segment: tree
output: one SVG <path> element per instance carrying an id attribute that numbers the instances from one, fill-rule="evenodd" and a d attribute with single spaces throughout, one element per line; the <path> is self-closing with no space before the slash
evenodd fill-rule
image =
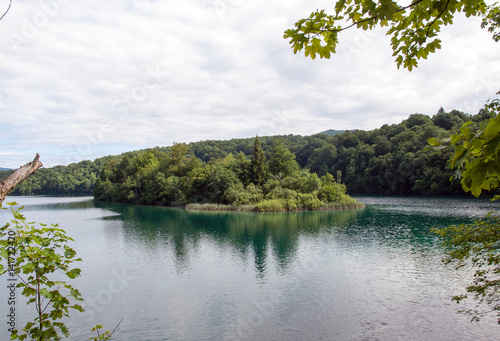
<path id="1" fill-rule="evenodd" d="M 289 151 L 283 143 L 283 141 L 278 139 L 273 142 L 273 149 L 270 156 L 269 161 L 269 171 L 273 174 L 281 174 L 282 178 L 290 175 L 299 170 L 298 164 L 295 159 L 295 155 Z"/>
<path id="2" fill-rule="evenodd" d="M 27 338 L 38 341 L 61 340 L 61 335 L 67 338 L 71 334 L 62 319 L 69 316 L 69 308 L 81 312 L 85 311 L 77 302 L 83 300 L 79 291 L 66 281 L 60 279 L 62 274 L 71 279 L 79 277 L 82 270 L 72 267 L 72 263 L 83 260 L 77 258 L 76 251 L 68 244 L 74 240 L 65 233 L 56 223 L 49 226 L 40 223 L 37 227 L 35 222 L 27 222 L 25 217 L 21 212 L 22 208 L 15 208 L 17 203 L 8 203 L 13 217 L 12 221 L 0 228 L 0 275 L 9 276 L 9 288 L 22 288 L 22 295 L 28 299 L 27 304 L 35 306 L 36 316 L 33 321 L 28 321 L 23 329 L 19 331 L 14 324 L 8 323 L 11 340 L 23 340 Z M 101 325 L 97 325 L 91 330 L 97 332 L 97 336 L 89 340 L 109 340 L 121 322 L 121 320 L 112 332 L 106 331 L 100 335 Z M 16 315 L 15 301 L 11 295 L 8 303 L 10 307 L 10 313 L 8 317 L 14 320 Z"/>
<path id="3" fill-rule="evenodd" d="M 174 143 L 171 149 L 171 160 L 174 165 L 181 165 L 186 158 L 186 156 L 189 150 L 189 148 L 186 144 L 182 143 Z"/>
<path id="4" fill-rule="evenodd" d="M 327 144 L 322 147 L 314 151 L 310 157 L 308 163 L 312 172 L 316 172 L 320 175 L 324 175 L 328 172 L 334 172 L 334 164 L 337 157 L 337 148 L 331 144 Z"/>
<path id="5" fill-rule="evenodd" d="M 318 54 L 322 58 L 330 58 L 331 54 L 336 52 L 339 33 L 353 27 L 365 30 L 370 30 L 378 26 L 388 27 L 387 35 L 391 37 L 391 45 L 398 67 L 402 66 L 410 71 L 418 65 L 418 60 L 427 58 L 429 54 L 434 52 L 441 47 L 441 41 L 438 37 L 441 27 L 453 24 L 453 19 L 456 14 L 462 12 L 468 17 L 479 16 L 483 18 L 482 27 L 493 33 L 493 38 L 498 41 L 500 37 L 498 30 L 500 21 L 500 7 L 493 5 L 488 6 L 484 0 L 415 0 L 409 4 L 404 5 L 392 0 L 338 0 L 335 5 L 335 14 L 329 14 L 324 10 L 317 10 L 308 17 L 297 21 L 294 28 L 285 31 L 284 38 L 288 39 L 295 53 L 304 50 L 304 55 L 315 59 Z M 346 26 L 341 25 L 347 21 Z"/>
<path id="6" fill-rule="evenodd" d="M 465 122 L 469 121 L 471 118 L 465 114 L 459 111 L 455 110 L 449 113 L 440 110 L 436 115 L 432 116 L 432 120 L 436 126 L 449 130 L 453 129 L 456 126 L 461 126 Z"/>
<path id="7" fill-rule="evenodd" d="M 443 245 L 448 248 L 447 254 L 443 261 L 447 264 L 454 264 L 456 269 L 469 265 L 475 270 L 472 282 L 466 288 L 466 294 L 455 295 L 452 299 L 458 303 L 465 299 L 470 295 L 476 299 L 476 303 L 473 307 L 461 310 L 461 312 L 472 316 L 472 321 L 479 321 L 482 317 L 491 312 L 496 312 L 498 317 L 497 321 L 500 325 L 500 255 L 498 247 L 500 239 L 500 216 L 492 214 L 483 219 L 470 224 L 453 225 L 443 229 L 434 229 L 432 230 L 443 238 Z"/>
<path id="8" fill-rule="evenodd" d="M 454 178 L 460 180 L 464 191 L 470 192 L 477 197 L 481 194 L 482 190 L 493 190 L 499 188 L 500 184 L 500 101 L 498 98 L 485 105 L 484 111 L 490 118 L 484 121 L 480 122 L 479 127 L 474 128 L 474 124 L 471 120 L 463 124 L 459 132 L 453 135 L 448 139 L 442 142 L 435 138 L 427 139 L 430 145 L 443 149 L 448 142 L 454 149 L 454 153 L 451 160 L 451 167 L 457 169 Z"/>
<path id="9" fill-rule="evenodd" d="M 67 338 L 70 334 L 64 323 L 57 320 L 69 316 L 68 310 L 71 308 L 82 312 L 83 308 L 78 304 L 70 304 L 70 299 L 82 301 L 80 292 L 71 285 L 64 281 L 51 279 L 51 275 L 59 271 L 72 279 L 80 276 L 80 269 L 70 267 L 71 263 L 82 260 L 76 257 L 76 251 L 68 245 L 68 241 L 73 241 L 65 232 L 56 225 L 49 227 L 42 224 L 38 229 L 34 223 L 27 223 L 25 218 L 18 209 L 13 207 L 17 203 L 10 203 L 13 218 L 13 229 L 8 223 L 0 229 L 0 259 L 7 260 L 7 267 L 0 263 L 0 274 L 7 273 L 11 280 L 22 279 L 16 286 L 23 289 L 23 295 L 28 298 L 28 304 L 34 304 L 37 314 L 35 320 L 28 322 L 23 330 L 19 331 L 12 328 L 12 339 L 18 339 L 22 340 L 28 336 L 35 340 L 60 340 L 59 332 Z"/>
<path id="10" fill-rule="evenodd" d="M 388 138 L 385 136 L 379 136 L 375 139 L 375 143 L 374 152 L 376 156 L 384 155 L 392 151 L 392 145 Z"/>
<path id="11" fill-rule="evenodd" d="M 449 250 L 444 261 L 448 263 L 453 263 L 457 269 L 469 264 L 475 269 L 474 276 L 471 284 L 466 287 L 466 294 L 454 296 L 453 300 L 460 302 L 470 295 L 477 299 L 476 304 L 473 308 L 461 310 L 465 313 L 471 315 L 473 321 L 479 321 L 481 317 L 490 312 L 496 312 L 500 323 L 500 250 L 498 246 L 500 242 L 500 214 L 496 212 L 471 224 L 454 225 L 440 230 L 433 230 L 443 238 L 444 244 Z M 445 141 L 451 144 L 455 150 L 451 160 L 451 166 L 457 170 L 453 178 L 460 179 L 463 189 L 477 197 L 485 190 L 490 191 L 500 188 L 500 99 L 495 99 L 486 105 L 484 110 L 491 115 L 491 118 L 480 123 L 479 127 L 473 130 L 473 121 L 463 123 L 459 133 L 453 135 Z M 443 148 L 447 145 L 432 137 L 428 142 L 436 148 Z M 483 304 L 487 305 L 491 310 L 482 309 Z M 499 200 L 500 196 L 496 195 L 494 200 Z"/>
<path id="12" fill-rule="evenodd" d="M 247 159 L 245 155 L 241 152 L 239 152 L 234 159 L 234 161 L 232 167 L 233 170 L 242 184 L 247 185 L 249 184 L 249 173 L 251 166 L 251 161 Z"/>
<path id="13" fill-rule="evenodd" d="M 438 37 L 441 27 L 453 24 L 453 18 L 458 13 L 464 13 L 468 17 L 474 16 L 483 18 L 481 26 L 491 32 L 495 41 L 500 41 L 500 7 L 496 3 L 488 6 L 484 0 L 414 0 L 409 4 L 402 5 L 393 0 L 336 0 L 335 14 L 327 14 L 325 10 L 314 11 L 308 18 L 298 20 L 295 24 L 295 28 L 286 30 L 284 36 L 291 44 L 295 53 L 304 50 L 304 55 L 315 59 L 318 54 L 322 58 L 330 58 L 331 54 L 336 52 L 339 33 L 353 27 L 370 30 L 378 26 L 388 27 L 387 35 L 391 37 L 391 46 L 398 67 L 402 66 L 410 71 L 418 65 L 418 60 L 426 57 L 441 47 L 441 41 Z M 487 303 L 493 311 L 498 313 L 500 323 L 500 224 L 500 218 L 496 215 L 491 215 L 475 223 L 450 227 L 436 232 L 445 238 L 443 243 L 450 248 L 446 262 L 455 262 L 457 268 L 469 263 L 476 269 L 473 283 L 465 289 L 479 299 L 476 308 L 464 310 L 473 316 L 473 320 L 477 320 L 484 314 L 477 308 L 483 303 Z M 478 197 L 483 190 L 492 190 L 500 188 L 500 99 L 495 99 L 483 108 L 492 116 L 473 129 L 475 123 L 471 120 L 463 124 L 460 131 L 447 140 L 455 150 L 451 160 L 451 167 L 457 169 L 453 178 L 460 179 L 463 189 Z M 446 147 L 437 138 L 431 138 L 427 141 L 438 149 Z M 464 299 L 467 295 L 453 297 L 458 302 Z M 346 27 L 339 24 L 348 21 Z"/>
<path id="14" fill-rule="evenodd" d="M 251 166 L 251 182 L 258 186 L 262 186 L 266 182 L 267 178 L 267 173 L 268 173 L 265 154 L 262 148 L 261 143 L 257 135 L 256 136 L 252 153 Z"/>
<path id="15" fill-rule="evenodd" d="M 35 305 L 36 315 L 33 321 L 28 321 L 22 330 L 17 329 L 14 323 L 16 314 L 15 303 L 11 295 L 7 305 L 15 305 L 9 309 L 9 331 L 11 335 L 11 340 L 23 340 L 29 337 L 34 340 L 42 341 L 61 340 L 60 332 L 65 338 L 71 334 L 61 319 L 68 317 L 70 308 L 82 312 L 83 308 L 77 303 L 71 305 L 70 300 L 83 301 L 80 292 L 70 284 L 62 280 L 53 279 L 52 275 L 57 272 L 63 274 L 70 279 L 80 276 L 81 269 L 71 267 L 73 262 L 81 261 L 76 255 L 75 250 L 69 246 L 69 242 L 74 240 L 55 224 L 49 226 L 40 223 L 38 228 L 35 222 L 26 222 L 26 218 L 19 212 L 23 207 L 16 209 L 17 203 L 9 203 L 13 217 L 12 221 L 0 228 L 0 275 L 9 276 L 9 288 L 11 292 L 17 288 L 23 288 L 22 294 L 28 299 L 27 304 Z M 6 195 L 16 186 L 42 166 L 38 153 L 34 160 L 15 171 L 0 184 L 0 209 L 4 209 L 2 205 Z M 97 336 L 89 340 L 109 340 L 121 321 L 112 332 L 107 331 L 100 335 L 101 325 L 97 325 L 91 330 L 97 332 Z"/>

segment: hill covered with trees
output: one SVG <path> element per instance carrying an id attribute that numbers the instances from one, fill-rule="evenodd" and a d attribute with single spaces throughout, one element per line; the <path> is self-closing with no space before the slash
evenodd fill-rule
<path id="1" fill-rule="evenodd" d="M 41 168 L 36 172 L 16 186 L 10 194 L 13 195 L 91 195 L 98 177 L 105 161 L 111 157 L 106 157 L 91 161 L 82 161 L 78 163 L 74 163 L 67 166 L 57 166 L 50 168 Z M 2 181 L 15 171 L 13 170 L 0 171 L 0 181 Z"/>
<path id="2" fill-rule="evenodd" d="M 471 119 L 476 123 L 485 119 L 482 114 L 471 116 L 458 111 L 447 113 L 442 110 L 432 117 L 420 114 L 414 114 L 399 124 L 385 125 L 378 129 L 368 131 L 356 130 L 330 136 L 323 134 L 302 137 L 293 135 L 279 137 L 285 145 L 295 156 L 300 168 L 306 168 L 320 176 L 328 173 L 336 175 L 340 171 L 342 183 L 346 185 L 348 192 L 352 194 L 391 195 L 463 195 L 460 184 L 448 181 L 454 172 L 448 167 L 452 150 L 439 150 L 428 148 L 427 139 L 431 137 L 446 138 L 458 130 L 463 123 Z M 213 158 L 219 158 L 231 153 L 242 153 L 249 155 L 251 151 L 251 139 L 234 139 L 227 141 L 205 141 L 190 144 L 192 152 L 202 160 L 207 161 Z M 263 150 L 268 154 L 272 147 L 273 137 L 262 137 Z"/>
<path id="3" fill-rule="evenodd" d="M 280 140 L 279 148 L 287 151 L 286 155 L 295 157 L 296 165 L 301 173 L 315 174 L 319 180 L 328 174 L 332 175 L 338 183 L 345 185 L 349 194 L 394 195 L 464 195 L 459 183 L 450 183 L 449 179 L 453 174 L 448 164 L 452 150 L 439 150 L 428 148 L 427 138 L 445 138 L 458 131 L 461 124 L 470 119 L 477 123 L 487 118 L 481 113 L 471 116 L 458 111 L 445 112 L 441 110 L 432 117 L 416 113 L 398 124 L 386 125 L 370 131 L 354 130 L 333 135 L 319 134 L 308 136 L 289 135 L 259 138 L 264 156 L 270 163 L 276 140 Z M 250 184 L 242 172 L 251 160 L 255 138 L 247 138 L 221 141 L 204 141 L 170 147 L 159 147 L 100 158 L 93 161 L 84 161 L 66 166 L 58 166 L 40 170 L 18 186 L 12 194 L 25 195 L 92 195 L 98 179 L 114 179 L 124 187 L 128 176 L 129 181 L 135 181 L 131 167 L 133 160 L 141 155 L 153 155 L 161 167 L 173 167 L 175 158 L 183 160 L 172 173 L 161 168 L 169 187 L 175 187 L 175 181 L 182 179 L 180 168 L 205 169 L 191 181 L 201 181 L 199 177 L 207 176 L 207 169 L 213 167 L 213 176 L 220 170 L 219 177 L 224 178 L 229 168 L 233 174 L 236 166 L 241 168 L 234 173 L 245 188 Z M 264 186 L 270 180 L 284 181 L 270 170 L 260 185 Z M 13 171 L 1 171 L 0 180 L 5 178 Z M 110 174 L 120 172 L 124 173 L 122 177 Z M 104 195 L 101 187 L 97 197 Z M 167 180 L 171 174 L 178 177 Z M 188 187 L 178 186 L 181 191 Z M 223 196 L 216 196 L 218 202 Z M 171 155 L 177 155 L 171 160 Z M 135 184 L 141 188 L 142 184 Z"/>

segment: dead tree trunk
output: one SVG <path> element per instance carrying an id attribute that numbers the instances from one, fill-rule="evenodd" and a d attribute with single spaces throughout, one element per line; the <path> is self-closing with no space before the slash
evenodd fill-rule
<path id="1" fill-rule="evenodd" d="M 23 166 L 18 169 L 3 181 L 0 184 L 0 207 L 3 202 L 5 198 L 12 189 L 30 175 L 44 165 L 39 161 L 40 155 L 37 153 L 33 161 Z"/>

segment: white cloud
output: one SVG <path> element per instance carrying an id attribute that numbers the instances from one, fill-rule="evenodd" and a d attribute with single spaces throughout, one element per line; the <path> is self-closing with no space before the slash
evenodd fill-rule
<path id="1" fill-rule="evenodd" d="M 35 151 L 41 152 L 46 167 L 147 147 L 182 142 L 273 134 L 312 134 L 328 129 L 374 129 L 386 123 L 397 123 L 414 112 L 432 115 L 442 106 L 448 110 L 455 108 L 475 113 L 496 90 L 499 82 L 500 68 L 497 62 L 500 45 L 494 43 L 488 33 L 480 29 L 478 20 L 457 19 L 458 24 L 443 30 L 443 48 L 412 72 L 397 70 L 384 32 L 347 31 L 342 37 L 339 52 L 330 60 L 308 60 L 302 54 L 294 55 L 282 34 L 298 19 L 318 8 L 328 8 L 332 4 L 326 1 L 218 0 L 210 1 L 192 0 L 180 2 L 162 1 L 100 1 L 72 2 L 63 0 L 18 1 L 0 24 L 0 106 L 2 142 L 0 167 L 16 167 L 30 160 Z"/>

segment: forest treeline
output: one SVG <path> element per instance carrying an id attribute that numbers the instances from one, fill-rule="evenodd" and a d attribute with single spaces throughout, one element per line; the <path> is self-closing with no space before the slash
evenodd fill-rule
<path id="1" fill-rule="evenodd" d="M 105 157 L 90 161 L 83 161 L 65 166 L 57 166 L 50 168 L 40 168 L 33 174 L 18 184 L 10 194 L 17 195 L 91 195 L 97 179 L 104 164 L 109 157 Z M 2 181 L 15 171 L 13 170 L 0 171 L 0 181 Z"/>
<path id="2" fill-rule="evenodd" d="M 447 113 L 441 110 L 431 118 L 427 115 L 415 114 L 398 124 L 386 125 L 370 131 L 356 130 L 331 135 L 319 134 L 308 136 L 289 135 L 268 137 L 259 137 L 264 155 L 269 163 L 276 140 L 280 140 L 280 146 L 292 154 L 302 175 L 316 175 L 319 181 L 328 173 L 338 182 L 346 186 L 348 194 L 394 195 L 463 195 L 459 182 L 449 183 L 453 172 L 449 167 L 449 161 L 452 151 L 427 148 L 429 137 L 445 138 L 457 131 L 463 123 L 469 120 L 479 122 L 487 118 L 482 113 L 472 116 L 456 110 Z M 178 144 L 171 147 L 159 147 L 100 158 L 93 161 L 84 161 L 66 166 L 58 166 L 40 170 L 18 186 L 12 194 L 33 195 L 92 195 L 99 178 L 125 182 L 137 181 L 137 176 L 132 177 L 132 164 L 138 167 L 138 157 L 155 156 L 162 174 L 156 182 L 181 191 L 187 189 L 187 184 L 176 183 L 185 175 L 178 172 L 202 168 L 216 173 L 222 178 L 229 176 L 226 170 L 231 169 L 245 189 L 250 184 L 237 168 L 246 166 L 251 161 L 255 138 L 220 141 L 202 141 L 186 145 Z M 184 159 L 176 170 L 170 169 L 174 160 L 178 161 L 181 146 Z M 281 178 L 270 171 L 263 185 L 269 180 L 283 181 L 285 177 Z M 13 171 L 1 171 L 1 181 Z M 200 181 L 201 174 L 192 175 L 192 182 Z M 123 172 L 121 178 L 114 179 L 111 173 Z M 152 201 L 135 197 L 135 201 Z M 135 183 L 141 190 L 145 184 Z M 103 196 L 102 192 L 97 191 L 97 197 Z M 217 194 L 215 199 L 225 201 Z"/>
<path id="3" fill-rule="evenodd" d="M 230 153 L 222 158 L 212 158 L 206 163 L 189 152 L 189 146 L 185 144 L 175 144 L 168 151 L 157 149 L 141 152 L 135 156 L 130 154 L 118 159 L 110 160 L 105 164 L 95 185 L 94 194 L 95 199 L 102 201 L 134 203 L 168 206 L 185 206 L 198 209 L 228 209 L 270 211 L 284 211 L 302 209 L 312 210 L 338 208 L 355 208 L 363 205 L 347 195 L 345 186 L 327 172 L 321 178 L 315 173 L 310 173 L 308 169 L 300 169 L 295 157 L 278 138 L 273 141 L 272 151 L 267 159 L 258 136 L 253 141 L 252 153 L 250 158 L 241 152 L 236 155 Z"/>

